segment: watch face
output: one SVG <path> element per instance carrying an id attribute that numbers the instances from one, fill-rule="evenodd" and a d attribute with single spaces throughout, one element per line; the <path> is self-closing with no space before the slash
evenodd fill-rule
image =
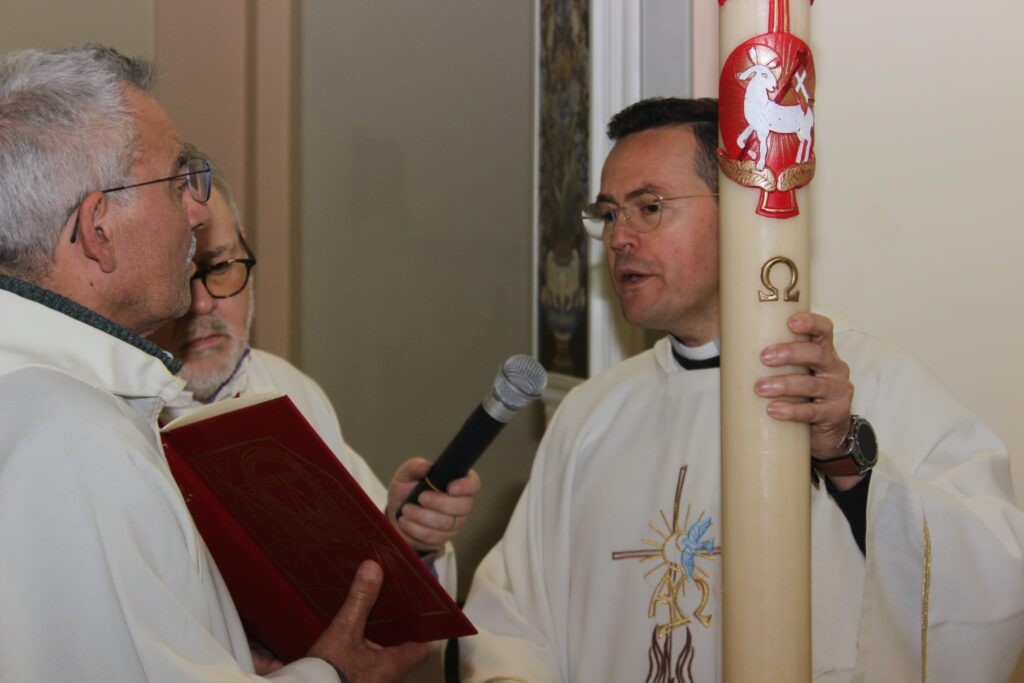
<path id="1" fill-rule="evenodd" d="M 873 466 L 877 460 L 877 441 L 873 429 L 868 421 L 862 419 L 857 421 L 854 434 L 855 440 L 854 456 L 860 466 Z"/>

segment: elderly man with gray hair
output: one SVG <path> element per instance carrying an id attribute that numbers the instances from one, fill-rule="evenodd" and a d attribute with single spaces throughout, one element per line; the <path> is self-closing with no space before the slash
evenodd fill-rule
<path id="1" fill-rule="evenodd" d="M 211 171 L 206 160 L 188 155 L 174 126 L 149 92 L 153 79 L 148 65 L 101 46 L 65 50 L 19 52 L 0 57 L 0 328 L 0 603 L 0 681 L 239 681 L 256 678 L 249 647 L 231 599 L 197 531 L 162 455 L 155 417 L 182 390 L 178 362 L 142 337 L 189 310 L 194 231 L 208 221 Z M 307 656 L 270 675 L 279 681 L 396 681 L 425 655 L 421 644 L 382 649 L 363 639 L 363 625 L 381 584 L 381 568 L 369 562 L 362 567 L 343 608 Z"/>

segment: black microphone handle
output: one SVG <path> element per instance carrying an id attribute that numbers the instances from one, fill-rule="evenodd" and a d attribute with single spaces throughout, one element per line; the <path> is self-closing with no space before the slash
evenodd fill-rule
<path id="1" fill-rule="evenodd" d="M 427 490 L 445 491 L 450 482 L 465 475 L 490 444 L 505 425 L 505 423 L 495 419 L 479 404 L 431 467 L 425 478 L 421 480 L 396 511 L 396 518 L 401 517 L 403 507 L 410 502 L 416 504 L 420 494 Z"/>

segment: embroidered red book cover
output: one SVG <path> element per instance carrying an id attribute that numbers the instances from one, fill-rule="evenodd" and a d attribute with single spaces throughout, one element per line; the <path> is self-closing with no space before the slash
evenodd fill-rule
<path id="1" fill-rule="evenodd" d="M 384 568 L 384 585 L 366 624 L 366 637 L 386 647 L 411 640 L 422 642 L 474 634 L 475 628 L 408 545 L 285 395 L 225 412 L 221 404 L 216 415 L 178 426 L 172 422 L 162 433 L 166 456 L 196 525 L 215 560 L 248 631 L 285 662 L 303 657 L 342 605 L 360 562 L 371 558 Z"/>

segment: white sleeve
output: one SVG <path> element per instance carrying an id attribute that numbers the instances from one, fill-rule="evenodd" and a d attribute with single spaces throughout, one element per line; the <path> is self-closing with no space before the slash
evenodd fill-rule
<path id="1" fill-rule="evenodd" d="M 872 475 L 867 510 L 866 569 L 862 615 L 858 639 L 857 674 L 865 680 L 921 680 L 925 668 L 931 680 L 968 681 L 1007 681 L 1024 640 L 1024 514 L 1014 503 L 1007 452 L 996 435 L 953 398 L 922 363 L 861 335 L 853 335 L 846 345 L 856 371 L 854 411 L 870 418 L 879 437 L 880 459 Z"/>
<path id="2" fill-rule="evenodd" d="M 572 492 L 571 468 L 560 464 L 570 445 L 556 415 L 538 450 L 530 478 L 501 540 L 487 555 L 476 570 L 465 610 L 479 631 L 478 635 L 460 640 L 462 680 L 468 683 L 509 681 L 539 683 L 567 682 L 567 631 L 569 567 L 570 511 Z"/>
<path id="3" fill-rule="evenodd" d="M 110 404 L 112 400 L 68 386 L 25 408 L 14 431 L 0 435 L 6 445 L 0 458 L 0 537 L 6 542 L 0 567 L 0 681 L 134 680 L 161 683 L 256 680 L 245 636 L 226 590 L 158 453 Z M 303 660 L 282 671 L 282 680 L 336 683 L 318 666 Z M 16 402 L 5 402 L 7 415 L 14 417 Z M 38 418 L 51 410 L 60 420 Z"/>
<path id="4" fill-rule="evenodd" d="M 339 683 L 339 676 L 331 665 L 321 659 L 308 657 L 293 662 L 273 673 L 266 676 L 267 679 L 280 683 Z"/>

